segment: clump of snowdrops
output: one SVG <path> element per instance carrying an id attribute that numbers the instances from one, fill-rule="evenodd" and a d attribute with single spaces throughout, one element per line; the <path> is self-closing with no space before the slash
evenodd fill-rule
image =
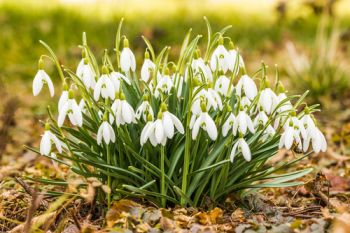
<path id="1" fill-rule="evenodd" d="M 146 47 L 141 69 L 137 70 L 136 61 L 127 37 L 121 35 L 121 22 L 118 28 L 113 56 L 106 49 L 100 63 L 87 44 L 86 36 L 83 34 L 82 57 L 75 71 L 62 66 L 49 46 L 41 41 L 48 50 L 50 55 L 43 55 L 39 60 L 39 69 L 33 81 L 33 93 L 36 97 L 46 85 L 54 97 L 54 85 L 44 69 L 44 61 L 54 62 L 62 82 L 62 92 L 59 99 L 57 117 L 48 109 L 49 115 L 41 141 L 39 150 L 31 149 L 84 177 L 94 177 L 100 180 L 106 188 L 98 196 L 100 201 L 110 204 L 113 200 L 124 197 L 136 197 L 145 199 L 164 207 L 168 205 L 200 206 L 209 198 L 214 203 L 223 202 L 230 193 L 243 194 L 260 187 L 284 187 L 302 184 L 294 180 L 310 172 L 311 167 L 289 173 L 281 173 L 283 169 L 301 160 L 311 151 L 326 151 L 327 144 L 312 114 L 318 105 L 310 106 L 303 102 L 306 95 L 288 97 L 277 75 L 273 81 L 267 78 L 267 68 L 264 64 L 253 74 L 247 74 L 242 57 L 230 38 L 224 37 L 229 26 L 216 33 L 212 33 L 210 25 L 206 19 L 208 32 L 205 49 L 200 50 L 199 46 L 202 36 L 191 37 L 191 31 L 186 35 L 177 61 L 168 61 L 169 47 L 165 47 L 157 56 L 149 41 L 143 37 Z M 266 161 L 276 154 L 280 148 L 299 152 L 294 160 L 270 164 Z M 65 181 L 52 180 L 53 184 L 65 184 Z"/>

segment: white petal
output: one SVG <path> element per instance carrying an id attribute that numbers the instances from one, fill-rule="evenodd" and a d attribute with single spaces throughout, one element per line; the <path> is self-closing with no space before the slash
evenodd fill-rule
<path id="1" fill-rule="evenodd" d="M 168 112 L 163 112 L 163 117 L 162 122 L 164 130 L 166 136 L 170 139 L 173 137 L 174 133 L 174 125 L 170 115 Z"/>
<path id="2" fill-rule="evenodd" d="M 49 131 L 45 131 L 45 132 L 41 140 L 40 145 L 40 151 L 41 155 L 49 155 L 49 154 L 51 150 L 51 140 L 50 133 Z"/>
<path id="3" fill-rule="evenodd" d="M 161 143 L 163 141 L 164 137 L 164 132 L 163 125 L 161 120 L 157 119 L 155 122 L 155 136 L 157 143 Z"/>
<path id="4" fill-rule="evenodd" d="M 233 162 L 235 157 L 236 151 L 238 144 L 238 142 L 236 142 L 233 147 L 230 154 L 230 158 L 231 162 Z"/>
<path id="5" fill-rule="evenodd" d="M 245 141 L 244 139 L 239 139 L 240 141 L 240 145 L 243 157 L 244 157 L 246 161 L 250 161 L 251 159 L 251 153 L 248 145 Z"/>
<path id="6" fill-rule="evenodd" d="M 170 113 L 169 113 L 171 117 L 172 121 L 174 124 L 176 129 L 182 134 L 184 134 L 184 128 L 181 122 L 174 114 Z"/>
<path id="7" fill-rule="evenodd" d="M 43 82 L 42 81 L 43 79 L 41 70 L 39 70 L 35 76 L 34 78 L 32 87 L 33 91 L 33 95 L 36 96 L 39 94 L 43 86 Z"/>
<path id="8" fill-rule="evenodd" d="M 293 138 L 294 130 L 292 127 L 288 127 L 288 128 L 285 132 L 285 142 L 284 144 L 287 150 L 289 150 L 291 147 L 293 143 L 294 137 Z"/>
<path id="9" fill-rule="evenodd" d="M 69 102 L 67 101 L 63 106 L 60 112 L 59 113 L 58 119 L 57 123 L 59 127 L 62 127 L 63 124 L 68 111 L 70 106 L 69 107 Z"/>
<path id="10" fill-rule="evenodd" d="M 209 136 L 212 140 L 216 140 L 216 139 L 218 135 L 216 126 L 213 120 L 209 115 L 207 112 L 205 115 L 205 121 L 207 132 Z"/>
<path id="11" fill-rule="evenodd" d="M 108 126 L 110 125 L 106 122 L 103 122 L 103 128 L 102 135 L 103 133 L 103 138 L 106 144 L 110 144 L 109 143 L 111 139 L 110 131 Z"/>

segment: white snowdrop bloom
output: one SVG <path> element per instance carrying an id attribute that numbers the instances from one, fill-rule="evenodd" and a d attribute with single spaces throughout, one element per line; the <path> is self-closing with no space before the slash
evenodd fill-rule
<path id="1" fill-rule="evenodd" d="M 95 74 L 91 66 L 92 65 L 89 65 L 87 58 L 83 59 L 83 64 L 80 68 L 79 66 L 82 64 L 80 62 L 77 69 L 77 75 L 82 81 L 87 89 L 92 88 L 92 90 L 95 86 L 96 85 Z"/>
<path id="2" fill-rule="evenodd" d="M 73 99 L 73 93 L 74 92 L 70 91 L 69 96 L 69 98 L 62 107 L 60 111 L 59 112 L 58 120 L 57 123 L 59 127 L 63 127 L 62 126 L 67 115 L 68 115 L 70 121 L 73 125 L 81 127 L 83 123 L 83 121 L 82 112 L 75 99 Z"/>
<path id="3" fill-rule="evenodd" d="M 155 122 L 154 122 L 151 120 L 147 122 L 145 126 L 142 130 L 140 138 L 140 143 L 142 147 L 149 139 L 150 143 L 154 146 L 157 146 L 157 142 L 155 138 L 154 130 Z M 165 140 L 165 142 L 164 145 L 166 142 Z"/>
<path id="4" fill-rule="evenodd" d="M 276 95 L 272 90 L 271 88 L 266 88 L 261 91 L 259 101 L 259 106 L 261 106 L 265 112 L 269 115 L 274 109 L 276 105 L 277 100 L 277 96 Z"/>
<path id="5" fill-rule="evenodd" d="M 312 147 L 314 151 L 314 152 L 319 153 L 320 151 L 325 152 L 327 149 L 327 143 L 325 138 L 322 132 L 315 126 L 310 126 L 308 129 L 307 133 L 307 137 L 308 138 L 304 139 L 303 149 L 305 153 L 308 150 L 310 142 L 312 143 Z"/>
<path id="6" fill-rule="evenodd" d="M 210 68 L 205 62 L 198 54 L 197 57 L 194 58 L 191 64 L 191 67 L 194 73 L 194 75 L 198 76 L 202 78 L 203 76 L 205 82 L 212 82 L 213 80 L 212 72 Z M 186 81 L 188 80 L 188 70 L 186 69 L 185 73 Z"/>
<path id="7" fill-rule="evenodd" d="M 206 89 L 201 89 L 196 95 L 193 99 L 193 103 L 191 107 L 192 114 L 193 113 L 198 115 L 201 111 L 200 103 L 204 101 L 207 105 L 206 106 L 207 111 L 209 111 L 213 108 L 215 110 L 220 109 L 218 110 L 222 110 L 223 108 L 223 106 L 222 101 L 220 96 L 214 89 L 210 88 Z M 197 88 L 195 88 L 194 91 L 195 93 Z"/>
<path id="8" fill-rule="evenodd" d="M 137 108 L 135 117 L 139 120 L 141 117 L 145 120 L 143 121 L 147 121 L 147 117 L 149 114 L 153 117 L 154 117 L 154 113 L 152 108 L 148 100 L 144 100 L 138 108 Z"/>
<path id="9" fill-rule="evenodd" d="M 168 111 L 164 111 L 162 114 L 162 122 L 164 130 L 166 137 L 170 139 L 173 138 L 174 134 L 174 129 L 176 129 L 179 133 L 184 134 L 184 128 L 180 120 L 173 114 Z"/>
<path id="10" fill-rule="evenodd" d="M 277 94 L 276 108 L 279 104 L 280 105 L 277 110 L 279 112 L 284 112 L 290 110 L 294 109 L 292 104 L 289 100 L 284 102 L 284 103 L 281 102 L 287 99 L 287 98 L 286 94 L 284 92 Z"/>
<path id="11" fill-rule="evenodd" d="M 45 131 L 42 137 L 40 144 L 40 154 L 48 156 L 50 154 L 52 145 L 53 144 L 55 145 L 58 152 L 61 153 L 62 153 L 62 143 L 50 130 L 50 128 L 48 124 L 46 124 L 45 127 Z"/>
<path id="12" fill-rule="evenodd" d="M 307 138 L 307 135 L 306 130 L 303 123 L 295 114 L 296 113 L 292 113 L 292 116 L 291 116 L 287 119 L 285 125 L 284 123 L 284 128 L 285 130 L 289 127 L 290 123 L 291 121 L 295 129 L 299 131 L 303 139 Z"/>
<path id="13" fill-rule="evenodd" d="M 33 95 L 36 96 L 39 94 L 42 89 L 43 85 L 45 84 L 47 85 L 49 89 L 50 95 L 52 98 L 54 95 L 54 87 L 52 82 L 49 76 L 43 69 L 39 69 L 36 74 L 34 78 L 32 87 L 33 91 Z"/>
<path id="14" fill-rule="evenodd" d="M 160 144 L 164 146 L 166 143 L 167 139 L 172 139 L 175 133 L 175 128 L 179 133 L 184 134 L 184 128 L 180 120 L 173 114 L 166 110 L 166 104 L 162 103 L 160 112 L 158 114 L 158 118 L 155 122 L 148 121 L 144 128 L 142 132 L 140 142 L 142 146 L 149 139 L 153 146 Z"/>
<path id="15" fill-rule="evenodd" d="M 238 114 L 232 128 L 234 136 L 235 134 L 236 136 L 238 131 L 244 135 L 248 132 L 247 131 L 248 129 L 251 133 L 255 133 L 255 131 L 253 123 L 250 117 L 246 112 L 241 109 Z"/>
<path id="16" fill-rule="evenodd" d="M 154 96 L 157 98 L 160 96 L 160 93 L 167 94 L 169 94 L 174 86 L 173 80 L 171 78 L 168 74 L 165 74 L 165 75 L 161 77 L 157 84 Z"/>
<path id="17" fill-rule="evenodd" d="M 300 121 L 306 130 L 307 131 L 308 131 L 314 127 L 316 127 L 314 120 L 312 118 L 311 114 L 310 114 L 308 109 L 305 109 L 305 115 L 303 115 L 301 119 L 300 120 Z"/>
<path id="18" fill-rule="evenodd" d="M 231 162 L 233 162 L 236 155 L 236 152 L 237 150 L 242 153 L 243 156 L 246 161 L 251 161 L 251 152 L 249 147 L 247 143 L 244 139 L 243 137 L 240 137 L 234 145 L 232 149 L 230 154 L 230 158 Z"/>
<path id="19" fill-rule="evenodd" d="M 67 102 L 69 98 L 68 97 L 68 91 L 67 89 L 63 91 L 59 99 L 58 104 L 58 110 L 60 113 L 60 111 L 65 103 Z"/>
<path id="20" fill-rule="evenodd" d="M 236 118 L 233 113 L 230 113 L 229 117 L 227 119 L 223 125 L 222 129 L 222 133 L 224 137 L 226 137 L 230 129 L 232 129 L 233 126 L 235 122 Z"/>
<path id="21" fill-rule="evenodd" d="M 99 146 L 102 142 L 103 139 L 104 141 L 107 145 L 111 142 L 113 142 L 114 144 L 116 137 L 115 139 L 115 134 L 113 129 L 111 125 L 107 122 L 109 121 L 104 120 L 102 124 L 100 126 L 97 133 L 97 142 Z"/>
<path id="22" fill-rule="evenodd" d="M 129 44 L 128 39 L 124 38 L 124 47 L 122 51 L 120 56 L 120 60 L 121 70 L 124 72 L 129 72 L 130 70 L 135 71 L 136 69 L 136 61 L 135 57 L 133 53 L 129 47 Z"/>
<path id="23" fill-rule="evenodd" d="M 79 107 L 81 111 L 81 112 L 86 114 L 87 112 L 86 104 L 84 100 L 85 99 L 81 99 L 79 103 Z"/>
<path id="24" fill-rule="evenodd" d="M 131 85 L 131 83 L 129 79 L 124 75 L 118 72 L 114 71 L 113 70 L 110 74 L 110 80 L 112 81 L 114 88 L 115 92 L 119 92 L 121 91 L 120 87 L 121 87 L 120 83 L 123 81 L 129 85 Z"/>
<path id="25" fill-rule="evenodd" d="M 228 61 L 228 67 L 230 71 L 235 73 L 237 75 L 239 72 L 240 68 L 244 68 L 244 62 L 242 57 L 234 47 L 233 43 L 231 41 L 229 46 L 230 48 L 228 52 L 229 56 Z"/>
<path id="26" fill-rule="evenodd" d="M 259 112 L 255 118 L 253 124 L 254 122 L 254 127 L 258 127 L 260 125 L 265 125 L 268 121 L 268 117 L 264 111 L 259 111 Z"/>
<path id="27" fill-rule="evenodd" d="M 84 57 L 83 57 L 78 64 L 76 71 L 76 74 L 79 78 L 83 72 L 82 72 L 83 70 L 85 57 Z M 85 56 L 85 51 L 83 50 L 84 55 Z"/>
<path id="28" fill-rule="evenodd" d="M 125 95 L 124 98 L 122 93 L 122 99 L 116 98 L 111 107 L 111 109 L 113 112 L 115 118 L 116 124 L 119 128 L 120 125 L 129 124 L 133 122 L 135 123 L 135 114 L 134 110 L 130 104 L 125 100 Z"/>
<path id="29" fill-rule="evenodd" d="M 296 126 L 295 128 L 292 122 L 290 122 L 288 126 L 282 134 L 280 140 L 279 144 L 279 148 L 285 147 L 288 150 L 292 148 L 293 142 L 295 142 L 299 150 L 302 150 L 303 147 L 300 136 L 300 131 L 299 131 Z"/>
<path id="30" fill-rule="evenodd" d="M 156 66 L 153 61 L 151 61 L 149 52 L 147 50 L 145 53 L 145 57 L 141 70 L 141 79 L 145 82 L 147 83 L 149 81 L 151 74 L 152 71 L 153 73 L 156 69 Z"/>
<path id="31" fill-rule="evenodd" d="M 239 80 L 235 88 L 237 94 L 240 98 L 243 94 L 243 93 L 250 99 L 248 100 L 253 100 L 256 96 L 258 92 L 257 89 L 255 82 L 247 75 L 243 75 Z"/>
<path id="32" fill-rule="evenodd" d="M 209 136 L 212 140 L 216 140 L 216 139 L 218 135 L 217 129 L 214 121 L 208 113 L 209 112 L 203 111 L 205 112 L 201 112 L 198 117 L 195 121 L 193 125 L 192 132 L 192 139 L 195 141 L 198 135 L 200 127 L 201 128 L 205 131 L 206 131 Z"/>
<path id="33" fill-rule="evenodd" d="M 95 87 L 94 92 L 94 97 L 95 101 L 98 101 L 100 97 L 100 96 L 105 99 L 107 98 L 114 99 L 115 97 L 115 92 L 116 92 L 113 84 L 111 80 L 107 74 L 105 73 L 101 75 L 101 76 L 98 80 Z M 106 69 L 108 68 L 103 67 Z"/>
<path id="34" fill-rule="evenodd" d="M 226 73 L 229 67 L 229 54 L 223 44 L 223 38 L 220 38 L 219 40 L 219 44 L 212 54 L 210 62 L 210 66 L 212 70 L 220 71 L 220 70 Z"/>
<path id="35" fill-rule="evenodd" d="M 231 88 L 229 88 L 230 86 L 230 79 L 227 77 L 223 75 L 222 75 L 216 80 L 215 84 L 215 88 L 213 89 L 219 93 L 224 96 L 229 96 L 232 92 L 234 88 L 232 84 L 231 83 Z"/>
<path id="36" fill-rule="evenodd" d="M 251 102 L 248 97 L 245 96 L 241 98 L 240 102 L 241 106 L 244 106 L 242 107 L 246 108 L 250 107 L 251 103 Z"/>

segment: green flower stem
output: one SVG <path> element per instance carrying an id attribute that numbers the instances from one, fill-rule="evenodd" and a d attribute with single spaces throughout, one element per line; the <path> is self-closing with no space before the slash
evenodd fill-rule
<path id="1" fill-rule="evenodd" d="M 107 164 L 110 165 L 111 156 L 110 155 L 109 145 L 106 146 L 107 154 Z M 109 193 L 108 192 L 107 197 L 108 208 L 110 208 L 111 202 L 111 193 Z M 111 177 L 109 174 L 107 177 L 107 183 L 108 187 L 111 187 Z"/>
<path id="2" fill-rule="evenodd" d="M 161 184 L 160 182 L 161 187 L 160 188 L 162 197 L 161 199 L 161 203 L 162 207 L 166 208 L 165 188 L 165 171 L 164 166 L 165 154 L 165 150 L 164 146 L 161 146 L 161 158 L 160 162 L 161 172 Z"/>

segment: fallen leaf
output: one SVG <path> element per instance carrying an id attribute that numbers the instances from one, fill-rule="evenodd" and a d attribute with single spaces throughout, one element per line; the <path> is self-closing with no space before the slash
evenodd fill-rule
<path id="1" fill-rule="evenodd" d="M 350 213 L 343 213 L 335 219 L 331 232 L 336 233 L 350 233 Z"/>
<path id="2" fill-rule="evenodd" d="M 223 212 L 219 207 L 218 209 L 217 207 L 212 210 L 206 213 L 204 212 L 199 213 L 194 216 L 197 218 L 198 222 L 202 224 L 203 225 L 207 225 L 216 224 L 218 219 L 222 217 L 223 216 Z"/>
<path id="3" fill-rule="evenodd" d="M 106 222 L 108 227 L 113 227 L 116 222 L 121 219 L 125 217 L 125 214 L 129 214 L 131 216 L 136 217 L 136 218 L 141 216 L 142 210 L 142 206 L 132 201 L 126 199 L 122 199 L 113 203 L 111 207 L 108 211 L 106 215 Z"/>

